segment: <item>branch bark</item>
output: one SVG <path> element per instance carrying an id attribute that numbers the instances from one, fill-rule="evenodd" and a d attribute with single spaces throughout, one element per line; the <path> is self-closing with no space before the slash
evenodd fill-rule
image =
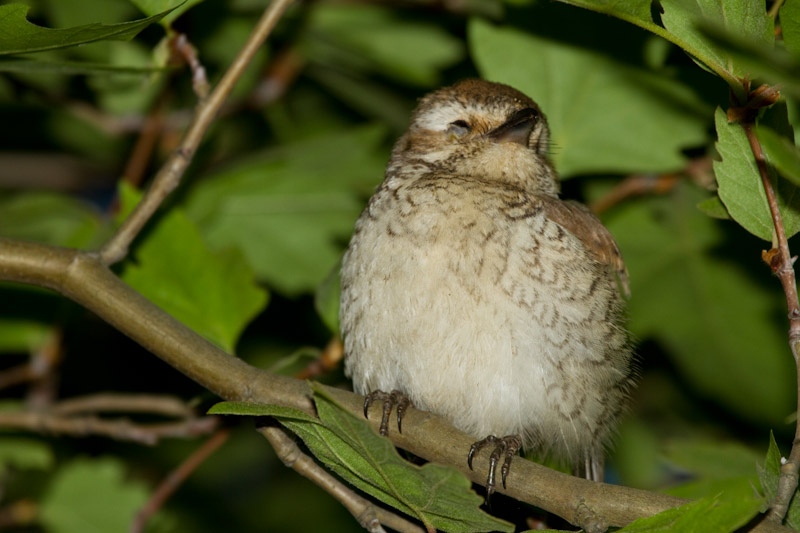
<path id="1" fill-rule="evenodd" d="M 295 408 L 314 414 L 306 382 L 263 372 L 220 350 L 147 300 L 115 276 L 96 254 L 0 238 L 0 280 L 22 283 L 53 289 L 90 310 L 173 367 L 223 399 L 276 404 Z M 686 502 L 672 496 L 620 486 L 597 483 L 564 474 L 520 458 L 515 461 L 508 478 L 508 489 L 497 487 L 500 492 L 548 511 L 575 524 L 582 509 L 587 506 L 603 517 L 613 526 L 623 526 L 638 518 L 651 515 Z M 474 472 L 467 468 L 466 453 L 474 439 L 456 429 L 441 417 L 411 408 L 404 416 L 403 433 L 391 432 L 390 437 L 395 444 L 427 460 L 456 467 L 474 482 L 483 484 L 487 478 L 487 461 L 476 461 Z M 339 389 L 329 388 L 329 392 L 352 413 L 363 417 L 363 397 Z M 751 530 L 758 532 L 791 531 L 779 525 L 763 522 Z M 376 430 L 379 421 L 370 420 Z"/>

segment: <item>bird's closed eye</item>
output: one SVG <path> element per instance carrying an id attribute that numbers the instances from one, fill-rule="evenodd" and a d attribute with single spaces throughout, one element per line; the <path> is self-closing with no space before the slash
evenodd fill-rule
<path id="1" fill-rule="evenodd" d="M 448 125 L 446 132 L 450 135 L 458 137 L 462 136 L 470 132 L 471 129 L 469 124 L 464 120 L 456 120 Z"/>

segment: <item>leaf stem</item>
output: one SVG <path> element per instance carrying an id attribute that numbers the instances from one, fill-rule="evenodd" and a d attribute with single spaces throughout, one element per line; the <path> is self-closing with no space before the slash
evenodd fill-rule
<path id="1" fill-rule="evenodd" d="M 208 97 L 199 101 L 192 122 L 186 132 L 180 145 L 161 167 L 143 198 L 118 230 L 103 246 L 100 251 L 100 256 L 106 265 L 111 265 L 123 259 L 127 254 L 131 243 L 164 200 L 179 184 L 182 176 L 192 160 L 196 151 L 206 132 L 236 83 L 256 53 L 293 0 L 272 0 L 246 42 L 222 78 Z"/>
<path id="2" fill-rule="evenodd" d="M 800 308 L 793 265 L 795 258 L 791 257 L 785 231 L 773 186 L 768 171 L 762 148 L 753 128 L 755 114 L 751 113 L 741 124 L 746 134 L 756 161 L 774 225 L 776 247 L 762 255 L 779 279 L 783 287 L 787 303 L 789 323 L 789 345 L 797 366 L 798 388 L 800 389 L 800 360 L 798 353 L 800 346 Z M 798 423 L 790 455 L 782 467 L 777 491 L 768 515 L 768 520 L 780 524 L 787 513 L 789 504 L 796 491 L 798 483 L 798 471 L 800 467 L 800 423 Z M 800 391 L 797 400 L 800 402 Z"/>

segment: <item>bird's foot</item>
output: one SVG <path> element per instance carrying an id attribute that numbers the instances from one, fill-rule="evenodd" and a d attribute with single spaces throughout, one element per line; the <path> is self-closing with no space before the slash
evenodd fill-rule
<path id="1" fill-rule="evenodd" d="M 388 423 L 390 414 L 393 407 L 396 408 L 398 431 L 402 434 L 402 418 L 411 402 L 409 398 L 403 393 L 397 390 L 393 390 L 390 394 L 379 390 L 375 390 L 366 395 L 364 406 L 364 416 L 368 419 L 368 411 L 371 404 L 377 400 L 381 401 L 383 407 L 380 428 L 380 434 L 385 437 L 388 433 Z"/>
<path id="2" fill-rule="evenodd" d="M 504 489 L 506 486 L 506 481 L 512 459 L 520 449 L 522 445 L 522 440 L 520 435 L 511 435 L 503 437 L 498 437 L 491 435 L 483 439 L 474 443 L 471 447 L 468 456 L 468 465 L 471 470 L 474 455 L 483 448 L 489 445 L 493 445 L 494 449 L 489 460 L 489 471 L 486 485 L 487 491 L 486 499 L 489 500 L 496 488 L 495 477 L 497 464 L 501 456 L 505 457 L 501 469 L 501 478 Z"/>

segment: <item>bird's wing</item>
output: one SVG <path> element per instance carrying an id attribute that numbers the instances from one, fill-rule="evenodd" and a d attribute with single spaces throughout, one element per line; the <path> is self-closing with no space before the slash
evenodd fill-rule
<path id="1" fill-rule="evenodd" d="M 554 198 L 544 197 L 542 205 L 548 217 L 578 238 L 597 260 L 607 265 L 611 268 L 616 275 L 626 297 L 630 297 L 629 280 L 627 269 L 618 247 L 609 231 L 604 227 L 599 219 L 585 205 L 572 201 L 564 201 Z"/>

